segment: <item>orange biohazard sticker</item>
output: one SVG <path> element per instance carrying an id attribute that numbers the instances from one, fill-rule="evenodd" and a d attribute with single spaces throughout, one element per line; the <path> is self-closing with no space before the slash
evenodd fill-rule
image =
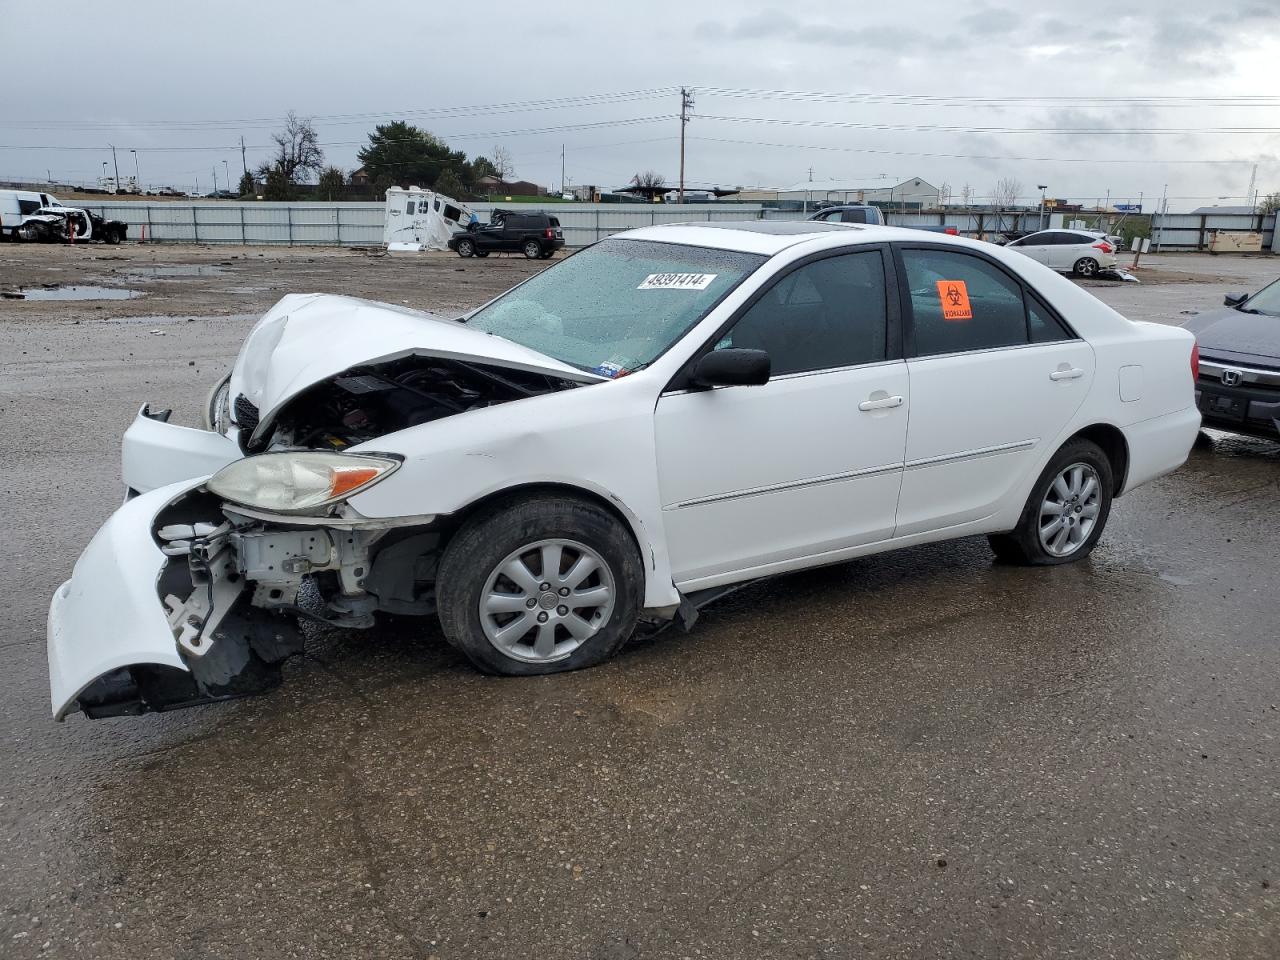
<path id="1" fill-rule="evenodd" d="M 936 284 L 940 301 L 942 306 L 943 321 L 953 322 L 966 321 L 972 319 L 972 310 L 965 282 L 956 280 L 939 280 Z"/>

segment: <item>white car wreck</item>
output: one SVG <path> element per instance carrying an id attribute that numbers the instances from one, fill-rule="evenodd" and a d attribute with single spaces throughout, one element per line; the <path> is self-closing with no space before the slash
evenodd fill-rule
<path id="1" fill-rule="evenodd" d="M 145 406 L 124 437 L 123 472 L 129 498 L 94 537 L 50 605 L 48 640 L 52 709 L 58 719 L 78 708 L 92 718 L 167 709 L 264 691 L 279 682 L 281 662 L 302 650 L 301 620 L 372 629 L 380 612 L 438 618 L 445 637 L 484 671 L 521 676 L 595 665 L 619 651 L 640 623 L 692 622 L 698 605 L 737 583 L 929 541 L 985 534 L 1001 559 L 1038 565 L 1080 560 L 1096 545 L 1115 497 L 1182 464 L 1197 433 L 1194 338 L 1178 327 L 1130 322 L 1042 264 L 990 245 L 904 230 L 799 221 L 658 226 L 619 234 L 560 262 L 458 321 L 339 296 L 287 295 L 253 328 L 228 377 L 212 391 L 205 429 L 177 426 Z"/>

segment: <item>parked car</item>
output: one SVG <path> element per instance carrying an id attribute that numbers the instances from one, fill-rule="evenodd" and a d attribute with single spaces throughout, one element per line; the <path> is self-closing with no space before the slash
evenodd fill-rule
<path id="1" fill-rule="evenodd" d="M 1008 242 L 1004 248 L 1015 250 L 1059 272 L 1069 272 L 1082 277 L 1091 277 L 1103 272 L 1111 272 L 1117 268 L 1116 243 L 1104 234 L 1072 230 L 1044 230 Z"/>
<path id="2" fill-rule="evenodd" d="M 870 205 L 834 205 L 823 209 L 809 216 L 808 220 L 821 222 L 884 225 L 885 221 L 882 211 L 878 207 Z"/>
<path id="3" fill-rule="evenodd" d="M 548 258 L 565 245 L 559 218 L 540 212 L 516 212 L 504 210 L 493 210 L 489 223 L 472 227 L 454 234 L 447 243 L 448 248 L 458 253 L 461 257 L 486 256 L 495 251 L 521 252 L 529 259 Z"/>
<path id="4" fill-rule="evenodd" d="M 1222 308 L 1195 316 L 1184 326 L 1196 336 L 1200 355 L 1200 367 L 1196 387 L 1197 402 L 1206 426 L 1272 440 L 1280 440 L 1280 279 L 1251 294 L 1237 292 L 1227 294 Z"/>
<path id="5" fill-rule="evenodd" d="M 92 717 L 163 709 L 260 692 L 280 681 L 280 662 L 302 649 L 297 617 L 353 628 L 372 628 L 377 613 L 438 617 L 445 637 L 484 671 L 518 676 L 590 667 L 618 653 L 639 622 L 690 621 L 698 605 L 737 583 L 931 541 L 985 534 L 1001 559 L 1055 565 L 1087 557 L 1104 529 L 1113 499 L 1183 463 L 1198 431 L 1192 335 L 1176 326 L 1128 321 L 1080 288 L 1026 257 L 966 239 L 810 222 L 750 222 L 660 225 L 614 235 L 537 274 L 459 321 L 342 296 L 288 294 L 250 332 L 229 374 L 212 393 L 205 430 L 179 426 L 145 405 L 125 435 L 122 464 L 129 499 L 94 537 L 50 605 L 48 636 L 52 710 L 59 719 L 77 707 Z"/>

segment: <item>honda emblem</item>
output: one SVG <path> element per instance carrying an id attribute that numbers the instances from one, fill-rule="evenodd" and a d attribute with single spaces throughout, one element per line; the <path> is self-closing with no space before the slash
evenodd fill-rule
<path id="1" fill-rule="evenodd" d="M 1220 377 L 1222 383 L 1227 386 L 1235 386 L 1240 384 L 1242 380 L 1242 371 L 1230 368 L 1226 368 L 1222 370 Z"/>

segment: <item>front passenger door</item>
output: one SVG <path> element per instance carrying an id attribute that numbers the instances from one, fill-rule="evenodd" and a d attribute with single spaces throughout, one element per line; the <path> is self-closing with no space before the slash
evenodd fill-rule
<path id="1" fill-rule="evenodd" d="M 655 418 L 659 487 L 673 574 L 680 589 L 698 589 L 783 569 L 854 546 L 888 539 L 893 535 L 910 399 L 906 366 L 901 358 L 896 298 L 886 297 L 886 278 L 893 275 L 884 250 L 873 248 L 815 259 L 792 268 L 755 297 L 710 348 L 741 347 L 766 350 L 773 365 L 768 384 L 696 390 L 677 383 L 659 398 Z"/>

